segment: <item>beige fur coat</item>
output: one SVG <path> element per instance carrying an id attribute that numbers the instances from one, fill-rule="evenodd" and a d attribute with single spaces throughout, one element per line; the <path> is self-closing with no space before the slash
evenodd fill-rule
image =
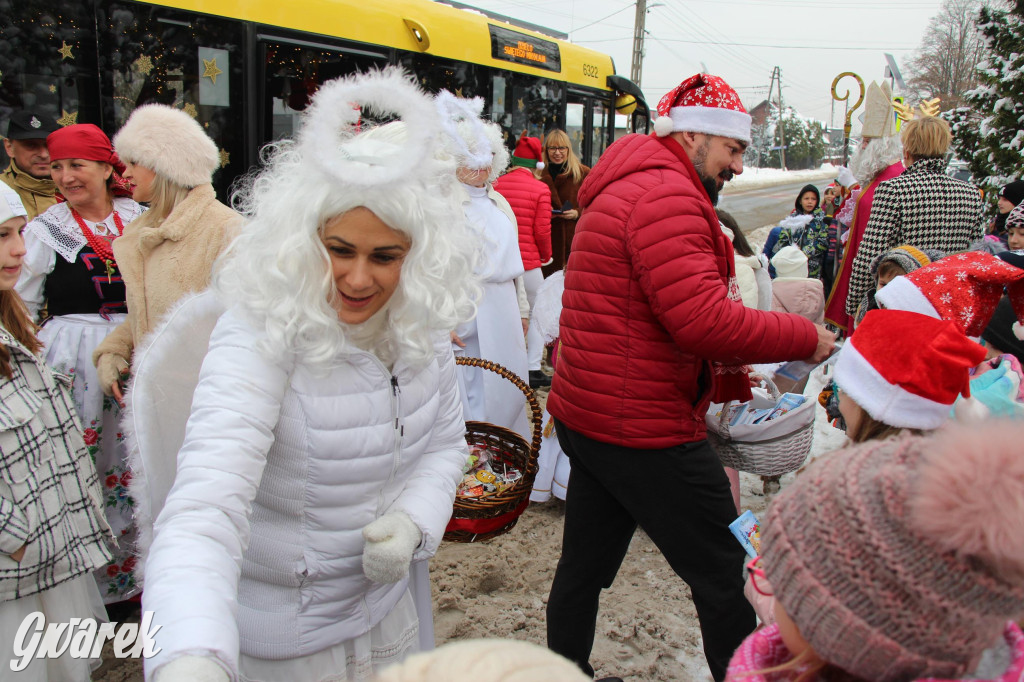
<path id="1" fill-rule="evenodd" d="M 126 286 L 128 312 L 126 321 L 114 330 L 94 351 L 93 358 L 103 390 L 109 394 L 111 386 L 130 365 L 133 349 L 160 320 L 163 315 L 188 292 L 204 290 L 209 284 L 214 261 L 239 232 L 242 217 L 218 201 L 210 184 L 194 187 L 162 223 L 155 227 L 137 225 L 138 220 L 127 226 L 123 235 L 113 242 L 114 255 Z"/>

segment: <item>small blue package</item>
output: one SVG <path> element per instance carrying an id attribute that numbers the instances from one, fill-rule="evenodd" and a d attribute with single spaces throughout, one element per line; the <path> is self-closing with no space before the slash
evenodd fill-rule
<path id="1" fill-rule="evenodd" d="M 760 552 L 760 526 L 759 521 L 752 511 L 746 510 L 735 520 L 729 526 L 730 530 L 744 548 L 747 554 L 752 558 L 759 556 Z"/>

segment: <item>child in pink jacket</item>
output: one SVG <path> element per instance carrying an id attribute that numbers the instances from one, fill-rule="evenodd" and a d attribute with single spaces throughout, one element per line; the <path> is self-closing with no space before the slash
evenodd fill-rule
<path id="1" fill-rule="evenodd" d="M 778 251 L 770 261 L 777 274 L 772 283 L 772 310 L 798 314 L 819 325 L 824 323 L 825 298 L 822 280 L 808 278 L 808 258 L 798 246 L 786 246 Z"/>

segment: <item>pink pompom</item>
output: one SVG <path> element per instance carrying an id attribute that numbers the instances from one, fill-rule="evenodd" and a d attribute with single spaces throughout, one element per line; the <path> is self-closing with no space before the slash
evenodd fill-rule
<path id="1" fill-rule="evenodd" d="M 1024 579 L 1024 459 L 1020 453 L 1020 444 L 1024 439 L 1024 425 L 1019 422 L 991 420 L 986 422 L 982 436 L 977 426 L 953 425 L 942 430 L 921 464 L 917 488 L 911 503 L 911 521 L 913 526 L 945 551 L 977 558 L 1006 580 L 1017 581 Z"/>
<path id="2" fill-rule="evenodd" d="M 1024 341 L 1024 326 L 1019 322 L 1013 322 L 1012 328 L 1014 335 L 1020 340 Z"/>
<path id="3" fill-rule="evenodd" d="M 655 134 L 660 137 L 665 137 L 671 134 L 673 130 L 674 123 L 670 116 L 660 116 L 655 120 L 654 129 Z"/>

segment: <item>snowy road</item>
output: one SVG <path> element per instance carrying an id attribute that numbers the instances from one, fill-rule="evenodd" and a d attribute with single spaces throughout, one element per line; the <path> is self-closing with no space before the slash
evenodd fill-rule
<path id="1" fill-rule="evenodd" d="M 793 210 L 798 192 L 808 183 L 813 184 L 821 191 L 832 181 L 828 179 L 804 180 L 767 187 L 746 188 L 739 186 L 732 191 L 727 188 L 720 197 L 719 206 L 733 215 L 744 232 L 749 232 L 759 227 L 775 224 Z"/>

